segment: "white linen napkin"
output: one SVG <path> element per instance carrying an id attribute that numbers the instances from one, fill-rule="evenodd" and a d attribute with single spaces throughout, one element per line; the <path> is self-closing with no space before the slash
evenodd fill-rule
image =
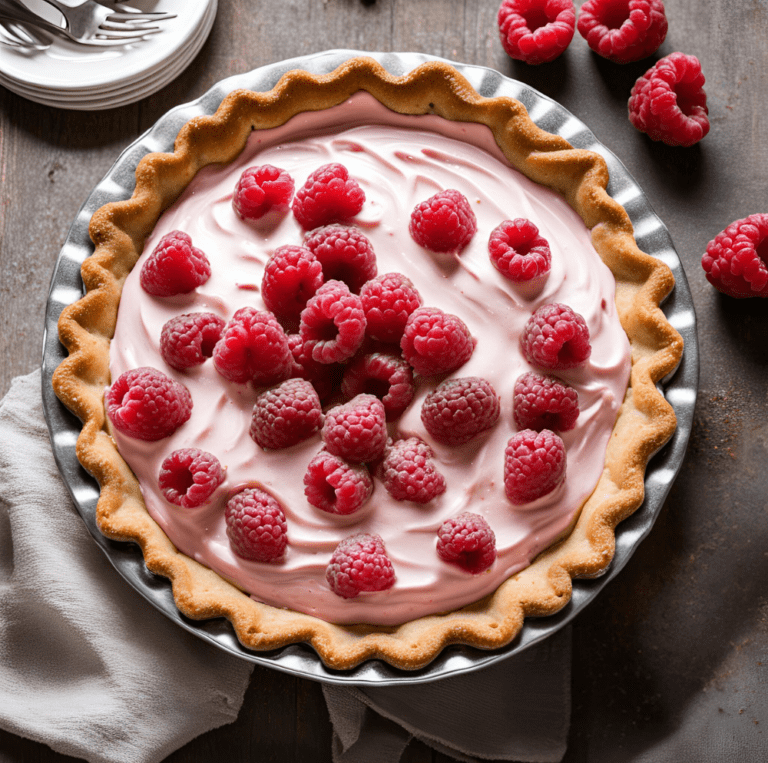
<path id="1" fill-rule="evenodd" d="M 55 465 L 42 412 L 40 371 L 16 379 L 0 405 L 0 728 L 46 744 L 58 752 L 100 763 L 157 763 L 201 733 L 236 720 L 252 670 L 251 664 L 226 654 L 179 628 L 146 602 L 113 569 L 80 520 Z"/>
<path id="2" fill-rule="evenodd" d="M 415 737 L 438 751 L 468 763 L 477 763 L 478 759 L 535 763 L 557 763 L 565 754 L 570 717 L 571 630 L 570 625 L 538 645 L 529 648 L 518 656 L 495 664 L 483 670 L 425 684 L 402 687 L 370 687 L 360 688 L 324 685 L 323 689 L 334 729 L 333 763 L 397 763 L 410 740 Z"/>
<path id="3" fill-rule="evenodd" d="M 97 763 L 157 763 L 199 734 L 236 720 L 253 667 L 186 633 L 158 612 L 119 576 L 94 542 L 76 512 L 54 462 L 42 409 L 40 371 L 16 379 L 0 405 L 0 728 L 46 744 L 59 752 Z M 323 687 L 334 730 L 333 753 L 334 763 L 397 763 L 412 736 L 461 761 L 489 759 L 555 763 L 564 756 L 570 716 L 570 629 L 565 629 L 541 644 L 485 670 L 424 685 L 373 688 Z"/>

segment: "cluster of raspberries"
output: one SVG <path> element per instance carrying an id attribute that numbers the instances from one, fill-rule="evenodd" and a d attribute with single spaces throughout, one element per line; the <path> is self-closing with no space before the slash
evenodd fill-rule
<path id="1" fill-rule="evenodd" d="M 278 247 L 265 266 L 261 289 L 266 311 L 244 306 L 227 322 L 210 312 L 182 314 L 166 322 L 160 336 L 160 353 L 171 368 L 184 372 L 211 359 L 218 373 L 229 382 L 266 387 L 255 400 L 249 433 L 261 448 L 273 450 L 291 447 L 319 432 L 324 446 L 308 463 L 303 482 L 308 503 L 322 511 L 343 516 L 358 512 L 372 495 L 375 476 L 394 499 L 426 504 L 446 491 L 445 477 L 435 468 L 431 446 L 416 437 L 392 441 L 386 423 L 397 420 L 412 401 L 418 380 L 451 373 L 469 361 L 477 342 L 461 318 L 425 305 L 413 284 L 401 273 L 378 274 L 374 247 L 358 229 L 334 221 L 359 211 L 357 185 L 342 165 L 328 165 L 315 172 L 293 201 L 293 211 L 306 230 L 302 244 Z M 504 456 L 504 485 L 511 503 L 528 503 L 554 490 L 565 475 L 565 450 L 557 432 L 575 427 L 578 410 L 577 391 L 553 377 L 528 372 L 518 380 L 513 391 L 514 419 L 520 431 L 509 441 Z M 191 416 L 192 400 L 185 386 L 156 369 L 144 368 L 124 373 L 106 393 L 108 415 L 116 429 L 138 439 L 157 440 L 169 436 Z M 420 414 L 426 430 L 437 443 L 458 448 L 495 425 L 500 415 L 499 396 L 488 381 L 477 376 L 444 380 L 426 396 Z M 282 508 L 273 496 L 254 486 L 229 497 L 225 511 L 228 537 L 236 554 L 249 560 L 270 561 L 281 557 L 287 545 L 287 522 Z M 583 318 L 565 305 L 549 304 L 532 314 L 521 337 L 522 352 L 532 365 L 550 372 L 581 366 L 590 355 L 589 333 Z M 185 233 L 176 231 L 164 237 L 142 266 L 141 286 L 159 298 L 193 290 L 211 276 L 208 260 Z M 343 598 L 391 586 L 395 576 L 380 537 L 358 534 L 340 544 L 328 566 L 327 583 Z M 476 220 L 465 196 L 449 189 L 415 207 L 409 227 L 416 242 L 436 252 L 459 253 L 476 233 Z M 549 245 L 530 220 L 503 221 L 489 236 L 488 256 L 503 276 L 519 283 L 536 283 L 547 277 L 551 260 Z M 213 454 L 191 448 L 174 451 L 162 464 L 159 485 L 168 502 L 192 509 L 211 501 L 226 472 Z M 496 556 L 494 533 L 481 516 L 469 512 L 444 523 L 438 531 L 437 550 L 440 557 L 475 574 L 488 568 Z M 288 206 L 294 183 L 284 171 L 268 166 L 244 171 L 232 200 L 242 217 L 265 216 Z M 348 401 L 323 410 L 323 400 L 339 392 Z"/>
<path id="2" fill-rule="evenodd" d="M 503 0 L 498 13 L 498 24 L 502 45 L 510 57 L 531 64 L 547 63 L 558 57 L 570 44 L 576 27 L 591 49 L 597 54 L 617 64 L 626 64 L 646 58 L 657 51 L 666 38 L 668 25 L 662 0 L 588 0 L 581 6 L 577 25 L 574 3 L 570 0 Z M 691 146 L 703 138 L 709 130 L 704 82 L 700 64 L 696 57 L 676 52 L 660 60 L 636 81 L 629 100 L 629 113 L 632 124 L 651 138 L 675 146 Z"/>

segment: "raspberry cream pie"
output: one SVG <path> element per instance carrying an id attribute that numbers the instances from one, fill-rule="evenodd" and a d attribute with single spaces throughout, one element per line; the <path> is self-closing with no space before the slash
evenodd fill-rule
<path id="1" fill-rule="evenodd" d="M 431 62 L 398 79 L 363 57 L 324 76 L 289 71 L 269 94 L 237 90 L 211 117 L 195 118 L 180 131 L 173 154 L 151 154 L 140 161 L 133 198 L 100 208 L 90 224 L 96 251 L 82 266 L 87 295 L 62 313 L 59 336 L 71 354 L 54 375 L 55 392 L 84 422 L 77 455 L 101 485 L 97 522 L 106 536 L 140 543 L 149 569 L 172 580 L 177 606 L 190 618 L 228 617 L 245 647 L 261 651 L 300 641 L 310 643 L 330 667 L 347 668 L 373 656 L 410 670 L 427 664 L 450 642 L 492 649 L 514 640 L 525 616 L 552 614 L 568 602 L 572 578 L 599 575 L 612 559 L 615 525 L 641 505 L 645 464 L 674 431 L 675 416 L 654 385 L 679 363 L 683 343 L 657 307 L 674 285 L 669 268 L 638 250 L 626 212 L 607 195 L 605 161 L 535 127 L 521 104 L 509 98 L 482 99 L 451 66 Z"/>

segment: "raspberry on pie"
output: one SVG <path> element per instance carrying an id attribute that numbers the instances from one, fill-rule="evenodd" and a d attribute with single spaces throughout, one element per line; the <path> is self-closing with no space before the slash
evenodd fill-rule
<path id="1" fill-rule="evenodd" d="M 238 310 L 227 324 L 220 339 L 214 347 L 213 356 L 215 367 L 222 376 L 230 381 L 242 384 L 251 381 L 258 385 L 269 385 L 277 383 L 289 377 L 293 368 L 293 359 L 287 338 L 282 328 L 271 313 L 248 307 Z"/>
<path id="2" fill-rule="evenodd" d="M 122 373 L 106 391 L 104 397 L 108 415 L 112 423 L 117 429 L 131 437 L 147 441 L 156 441 L 169 436 L 190 418 L 193 405 L 191 396 L 187 388 L 156 369 L 149 367 L 144 367 Z"/>
<path id="3" fill-rule="evenodd" d="M 296 194 L 293 204 L 293 212 L 296 219 L 306 231 L 335 222 L 347 222 L 361 211 L 365 200 L 365 195 L 357 181 L 349 177 L 348 171 L 344 165 L 337 163 L 331 163 L 320 167 L 311 174 L 305 184 Z"/>
<path id="4" fill-rule="evenodd" d="M 211 274 L 210 264 L 204 252 L 193 246 L 191 238 L 187 233 L 177 230 L 163 237 L 143 265 L 140 276 L 141 285 L 146 292 L 155 296 L 165 297 L 188 293 L 207 281 Z"/>
<path id="5" fill-rule="evenodd" d="M 233 195 L 233 207 L 235 211 L 242 219 L 255 220 L 261 219 L 270 212 L 285 213 L 289 208 L 294 191 L 294 181 L 287 172 L 269 164 L 246 169 L 240 177 Z"/>
<path id="6" fill-rule="evenodd" d="M 437 308 L 424 307 L 416 310 L 409 316 L 401 341 L 401 347 L 405 358 L 419 375 L 428 376 L 455 371 L 468 361 L 474 350 L 476 341 L 471 335 L 465 323 L 457 316 L 445 313 Z"/>
<path id="7" fill-rule="evenodd" d="M 454 189 L 449 189 L 438 193 L 417 205 L 412 213 L 409 228 L 412 238 L 420 245 L 437 253 L 460 252 L 469 244 L 477 229 L 476 217 L 466 197 L 460 192 Z"/>
<path id="8" fill-rule="evenodd" d="M 392 587 L 395 580 L 395 572 L 380 536 L 375 534 L 357 534 L 344 539 L 338 545 L 332 556 L 326 572 L 326 580 L 333 591 L 342 598 L 353 598 L 364 592 L 382 591 Z"/>

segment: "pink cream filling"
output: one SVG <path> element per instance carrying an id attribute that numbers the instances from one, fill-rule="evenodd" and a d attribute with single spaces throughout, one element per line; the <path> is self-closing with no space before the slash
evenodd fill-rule
<path id="1" fill-rule="evenodd" d="M 389 111 L 368 94 L 360 93 L 333 109 L 298 115 L 279 128 L 253 133 L 241 155 L 230 165 L 205 167 L 158 223 L 138 263 L 125 282 L 110 358 L 111 378 L 139 366 L 154 366 L 189 387 L 194 403 L 191 419 L 170 437 L 155 443 L 140 442 L 115 431 L 116 445 L 139 479 L 148 510 L 179 550 L 231 580 L 257 600 L 339 623 L 399 624 L 424 615 L 453 610 L 484 597 L 529 563 L 568 527 L 602 473 L 606 447 L 629 379 L 630 351 L 614 305 L 615 281 L 592 246 L 589 230 L 561 197 L 510 168 L 486 126 L 451 122 L 435 116 L 402 116 Z M 302 242 L 302 231 L 290 213 L 268 232 L 237 218 L 230 201 L 239 174 L 249 166 L 269 163 L 289 171 L 299 189 L 313 170 L 329 162 L 342 162 L 366 192 L 366 204 L 355 222 L 370 239 L 376 252 L 379 273 L 401 271 L 412 279 L 426 304 L 460 316 L 478 340 L 472 359 L 452 376 L 481 376 L 491 382 L 501 399 L 501 417 L 494 428 L 461 447 L 451 448 L 432 441 L 419 419 L 422 402 L 437 382 L 421 381 L 413 404 L 393 427 L 394 437 L 420 436 L 434 448 L 436 465 L 446 478 L 447 492 L 426 506 L 393 500 L 378 480 L 372 497 L 359 512 L 346 518 L 329 515 L 309 506 L 302 491 L 305 467 L 321 446 L 319 435 L 284 451 L 263 452 L 247 435 L 256 388 L 225 382 L 210 362 L 184 373 L 166 366 L 158 350 L 162 325 L 177 314 L 210 310 L 226 320 L 244 305 L 265 309 L 258 290 L 267 258 L 280 245 Z M 531 369 L 520 353 L 519 336 L 526 321 L 537 306 L 562 301 L 585 317 L 591 334 L 592 355 L 585 367 L 557 374 L 579 391 L 580 414 L 576 428 L 562 436 L 567 450 L 567 476 L 560 488 L 531 504 L 516 508 L 504 497 L 503 448 L 516 430 L 512 415 L 512 388 L 517 377 Z M 289 544 L 284 559 L 277 563 L 248 562 L 233 554 L 226 535 L 223 507 L 227 494 L 256 483 L 279 499 L 287 515 Z M 501 221 L 517 217 L 529 217 L 552 246 L 552 270 L 542 293 L 530 298 L 493 268 L 487 248 L 489 234 Z M 466 194 L 478 218 L 478 232 L 460 258 L 433 254 L 415 244 L 407 231 L 410 212 L 417 203 L 448 187 Z M 346 600 L 331 592 L 324 571 L 339 540 L 358 532 L 381 534 L 398 579 L 391 589 Z M 212 278 L 190 295 L 155 299 L 139 286 L 140 267 L 162 237 L 174 229 L 186 231 L 212 262 Z M 217 455 L 228 477 L 205 506 L 187 511 L 165 501 L 156 483 L 161 463 L 173 450 L 194 446 Z M 436 531 L 443 522 L 465 510 L 483 514 L 496 534 L 498 559 L 487 572 L 474 576 L 436 557 Z"/>

